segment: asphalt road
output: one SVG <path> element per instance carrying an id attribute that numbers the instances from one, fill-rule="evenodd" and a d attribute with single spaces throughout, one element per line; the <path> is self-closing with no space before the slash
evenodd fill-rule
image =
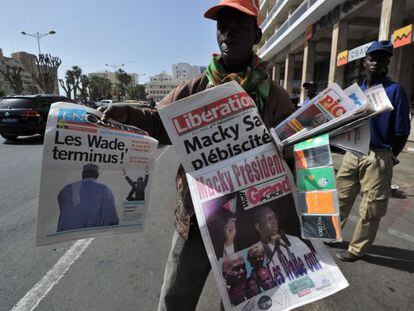
<path id="1" fill-rule="evenodd" d="M 179 161 L 171 146 L 162 156 L 156 168 L 145 229 L 144 233 L 98 238 L 91 241 L 77 259 L 46 294 L 35 293 L 31 298 L 38 304 L 35 310 L 156 310 L 164 268 L 173 232 L 172 218 L 175 199 L 174 178 Z M 20 139 L 17 143 L 8 143 L 0 138 L 0 291 L 0 310 L 10 310 L 19 303 L 28 292 L 33 293 L 33 287 L 41 281 L 50 276 L 50 272 L 72 246 L 73 242 L 43 247 L 34 247 L 41 163 L 42 141 L 40 137 Z M 388 213 L 383 222 L 375 245 L 366 260 L 351 263 L 338 263 L 351 286 L 328 298 L 301 308 L 303 310 L 412 310 L 414 303 L 414 234 L 413 230 L 414 216 L 414 153 L 404 152 L 401 156 L 402 163 L 396 168 L 394 181 L 400 185 L 400 198 L 391 199 Z M 219 296 L 211 275 L 202 296 L 197 310 L 219 310 Z M 355 222 L 351 222 L 343 233 L 348 241 Z M 354 220 L 357 216 L 357 209 L 353 208 Z M 341 156 L 335 156 L 336 163 L 340 162 Z M 26 310 L 23 306 L 14 310 Z M 166 149 L 160 149 L 160 154 Z"/>

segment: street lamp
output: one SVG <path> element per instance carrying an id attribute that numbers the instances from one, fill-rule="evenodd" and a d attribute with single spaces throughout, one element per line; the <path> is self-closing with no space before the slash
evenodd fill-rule
<path id="1" fill-rule="evenodd" d="M 57 33 L 56 32 L 52 30 L 47 33 L 42 34 L 38 32 L 37 32 L 33 34 L 26 33 L 25 31 L 22 31 L 21 34 L 24 35 L 30 36 L 36 38 L 38 43 L 38 49 L 39 55 L 41 54 L 40 45 L 40 38 L 44 37 L 48 35 L 52 35 Z"/>
<path id="2" fill-rule="evenodd" d="M 141 74 L 136 74 L 137 76 L 137 81 L 136 81 L 138 85 L 139 79 L 140 76 L 145 76 L 146 74 L 147 73 L 143 73 Z"/>
<path id="3" fill-rule="evenodd" d="M 106 64 L 104 65 L 112 68 L 113 68 L 113 71 L 116 72 L 116 69 L 122 67 L 126 65 L 124 64 Z"/>

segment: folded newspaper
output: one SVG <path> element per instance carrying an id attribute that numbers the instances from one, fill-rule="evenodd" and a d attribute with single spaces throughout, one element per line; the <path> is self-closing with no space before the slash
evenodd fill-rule
<path id="1" fill-rule="evenodd" d="M 302 141 L 309 138 L 325 133 L 330 133 L 331 138 L 335 137 L 333 144 L 346 150 L 354 151 L 358 154 L 367 154 L 369 146 L 369 130 L 366 126 L 369 119 L 383 112 L 393 110 L 393 106 L 389 100 L 382 85 L 378 85 L 363 92 L 356 83 L 344 90 L 334 83 L 324 90 L 271 131 L 272 137 L 274 138 L 279 149 Z M 353 131 L 356 127 L 361 129 L 357 132 Z M 346 135 L 340 135 L 348 132 Z"/>
<path id="2" fill-rule="evenodd" d="M 236 82 L 230 82 L 186 98 L 159 109 L 159 113 L 168 134 L 185 168 L 196 215 L 202 236 L 217 284 L 226 310 L 289 310 L 330 295 L 349 285 L 322 242 L 305 240 L 301 236 L 300 223 L 296 208 L 297 190 L 291 173 L 286 163 L 274 144 L 268 131 L 260 117 L 253 101 Z"/>
<path id="3" fill-rule="evenodd" d="M 37 245 L 42 245 L 101 235 L 143 231 L 152 170 L 158 142 L 137 128 L 112 121 L 101 122 L 101 112 L 80 105 L 65 103 L 55 103 L 51 107 L 47 123 L 43 156 L 38 214 Z"/>

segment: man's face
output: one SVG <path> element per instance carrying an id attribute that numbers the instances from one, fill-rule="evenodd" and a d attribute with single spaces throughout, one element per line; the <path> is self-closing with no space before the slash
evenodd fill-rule
<path id="1" fill-rule="evenodd" d="M 258 284 L 257 283 L 256 279 L 252 278 L 250 279 L 249 280 L 247 284 L 248 289 L 252 294 L 256 294 L 260 293 L 260 289 Z"/>
<path id="2" fill-rule="evenodd" d="M 264 256 L 263 252 L 260 250 L 258 249 L 254 251 L 248 259 L 250 263 L 254 270 L 256 270 L 263 266 Z"/>
<path id="3" fill-rule="evenodd" d="M 221 56 L 225 64 L 229 69 L 234 68 L 241 70 L 240 66 L 244 65 L 251 59 L 253 45 L 259 42 L 261 38 L 261 32 L 256 25 L 253 17 L 231 8 L 223 8 L 218 12 L 217 21 L 217 41 L 221 52 Z"/>
<path id="4" fill-rule="evenodd" d="M 265 243 L 269 242 L 271 237 L 278 235 L 278 224 L 277 219 L 275 214 L 270 208 L 266 208 L 265 210 L 261 212 L 259 223 L 256 226 L 261 235 L 261 241 Z"/>
<path id="5" fill-rule="evenodd" d="M 230 286 L 231 285 L 240 284 L 245 282 L 247 276 L 247 272 L 246 268 L 245 263 L 242 257 L 234 257 L 232 258 L 226 258 L 224 262 L 223 263 L 223 273 L 224 277 Z"/>
<path id="6" fill-rule="evenodd" d="M 366 72 L 369 76 L 374 78 L 383 75 L 386 71 L 386 69 L 389 63 L 389 57 L 390 57 L 387 53 L 379 51 L 375 52 L 374 52 L 367 55 L 364 61 L 364 67 Z"/>
<path id="7" fill-rule="evenodd" d="M 311 98 L 315 97 L 316 93 L 316 92 L 315 88 L 311 86 L 308 86 L 304 88 L 305 92 L 305 96 L 311 99 Z"/>
<path id="8" fill-rule="evenodd" d="M 258 280 L 260 284 L 263 289 L 267 290 L 273 287 L 273 280 L 271 276 L 269 271 L 265 268 L 261 268 L 258 272 L 257 274 L 258 276 Z"/>

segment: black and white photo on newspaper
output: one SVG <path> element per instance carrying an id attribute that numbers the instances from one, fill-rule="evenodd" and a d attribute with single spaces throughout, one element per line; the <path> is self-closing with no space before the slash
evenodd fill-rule
<path id="1" fill-rule="evenodd" d="M 233 81 L 178 101 L 159 110 L 160 117 L 186 171 L 192 199 L 201 233 L 225 310 L 287 310 L 326 297 L 349 285 L 323 244 L 301 238 L 300 225 L 295 204 L 297 192 L 292 175 L 283 157 L 279 154 L 250 97 Z"/>
<path id="2" fill-rule="evenodd" d="M 43 245 L 83 238 L 118 233 L 137 232 L 143 230 L 150 188 L 150 181 L 158 142 L 139 129 L 112 121 L 102 122 L 100 112 L 84 106 L 66 103 L 54 103 L 51 108 L 47 124 L 42 164 L 37 233 L 37 245 Z"/>

